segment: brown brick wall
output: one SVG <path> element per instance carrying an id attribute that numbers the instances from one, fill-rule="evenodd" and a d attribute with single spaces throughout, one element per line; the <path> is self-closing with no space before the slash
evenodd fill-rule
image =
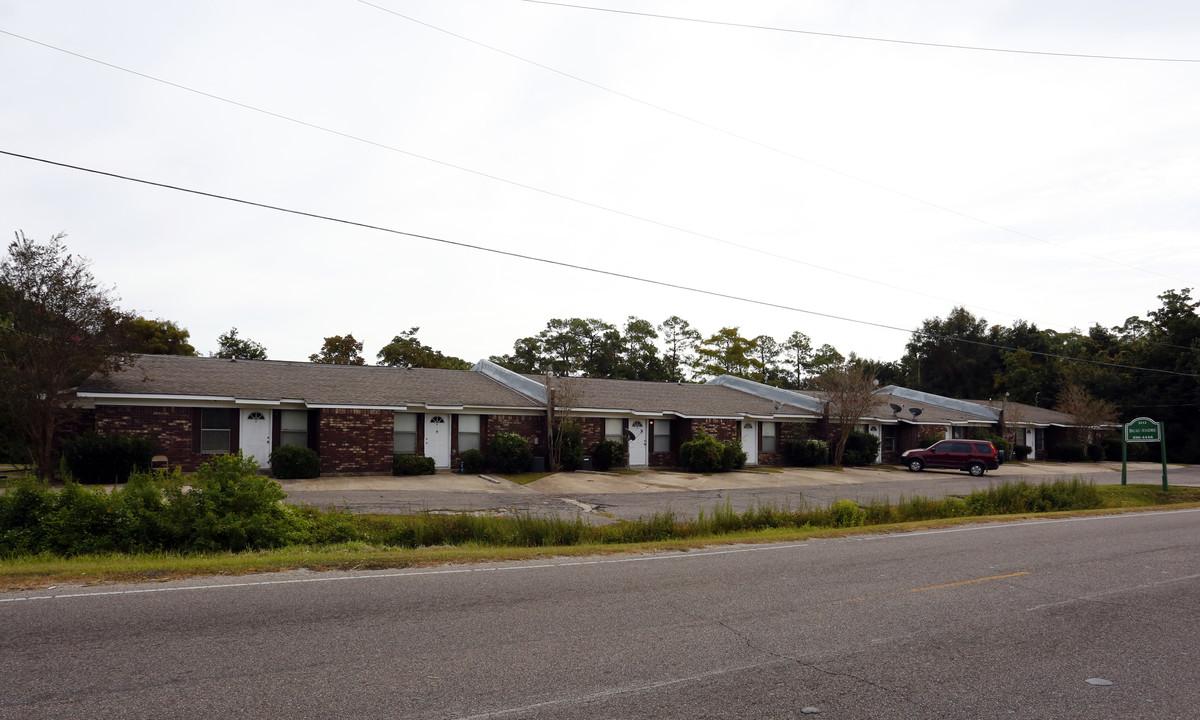
<path id="1" fill-rule="evenodd" d="M 524 416 L 518 415 L 489 415 L 482 430 L 484 437 L 482 443 L 485 455 L 487 455 L 491 439 L 501 432 L 514 432 L 525 438 L 529 443 L 533 455 L 546 457 L 545 416 L 541 415 Z"/>
<path id="2" fill-rule="evenodd" d="M 364 409 L 325 409 L 320 411 L 319 455 L 322 461 L 322 474 L 390 474 L 392 470 L 394 420 L 392 411 Z"/>
<path id="3" fill-rule="evenodd" d="M 101 434 L 119 434 L 152 438 L 155 444 L 155 455 L 165 455 L 171 468 L 179 467 L 191 473 L 210 457 L 193 450 L 193 408 L 174 407 L 110 406 L 100 405 L 95 410 L 95 430 Z"/>

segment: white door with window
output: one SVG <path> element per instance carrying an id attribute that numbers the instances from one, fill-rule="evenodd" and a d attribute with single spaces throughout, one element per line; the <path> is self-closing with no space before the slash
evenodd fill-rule
<path id="1" fill-rule="evenodd" d="M 634 467 L 643 467 L 648 465 L 648 450 L 647 446 L 648 438 L 646 421 L 639 419 L 631 419 L 629 423 L 629 466 Z"/>
<path id="2" fill-rule="evenodd" d="M 746 455 L 746 464 L 758 464 L 758 423 L 755 421 L 742 421 L 741 438 L 742 448 Z"/>
<path id="3" fill-rule="evenodd" d="M 447 414 L 426 414 L 425 423 L 424 456 L 433 458 L 436 468 L 450 468 L 450 418 Z"/>
<path id="4" fill-rule="evenodd" d="M 272 444 L 271 435 L 272 423 L 270 414 L 261 410 L 253 410 L 243 409 L 241 413 L 240 434 L 240 448 L 244 457 L 253 457 L 260 468 L 268 468 Z"/>

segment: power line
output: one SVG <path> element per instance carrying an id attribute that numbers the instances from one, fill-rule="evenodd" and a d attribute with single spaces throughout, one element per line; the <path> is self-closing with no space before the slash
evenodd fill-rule
<path id="1" fill-rule="evenodd" d="M 1124 56 L 1028 50 L 930 42 L 814 31 L 790 28 L 649 13 L 643 12 L 556 2 L 549 0 L 521 0 L 529 3 L 583 10 L 730 27 L 843 39 L 959 50 L 1043 56 L 1107 60 L 1184 63 L 1200 63 L 1200 59 L 1134 56 Z"/>
<path id="2" fill-rule="evenodd" d="M 49 49 L 204 97 L 374 147 L 387 150 L 463 172 L 627 218 L 815 269 L 894 290 L 947 302 L 953 301 L 907 287 L 896 285 L 729 240 L 721 237 L 645 217 L 424 155 L 230 99 L 134 70 L 1 29 L 0 33 Z M 948 213 L 1009 233 L 1062 249 L 1060 245 L 908 194 L 792 154 L 788 152 L 618 92 L 562 72 L 566 76 L 669 113 L 825 170 Z M 1089 253 L 1073 250 L 1079 254 L 1141 272 L 1184 283 L 1186 280 Z M 369 6 L 412 20 L 411 18 L 364 1 Z M 441 30 L 426 23 L 421 23 L 433 29 Z M 555 72 L 559 71 L 540 65 Z"/>
<path id="3" fill-rule="evenodd" d="M 1023 350 L 1018 348 L 953 336 L 941 335 L 843 316 L 665 281 L 565 262 L 542 257 L 426 235 L 279 206 L 133 177 L 0 149 L 0 154 L 45 164 L 164 189 L 285 213 L 467 249 L 610 277 L 682 291 L 866 326 L 1004 350 Z M 1087 364 L 1177 376 L 1200 378 L 1198 374 L 1134 366 L 1072 357 L 1034 350 L 1022 349 L 1031 354 Z"/>
<path id="4" fill-rule="evenodd" d="M 558 69 L 437 26 L 366 0 L 358 0 L 359 3 L 486 49 L 622 98 L 674 117 L 865 185 L 955 216 L 1019 237 L 1133 270 L 1185 283 L 1190 281 L 1126 263 L 1115 259 L 1076 249 L 957 210 L 803 157 L 791 152 L 736 132 Z M 913 289 L 846 273 L 745 245 L 701 234 L 702 237 L 799 264 L 841 274 L 878 285 L 954 304 L 951 300 Z M 986 308 L 979 308 L 991 312 L 999 312 Z"/>

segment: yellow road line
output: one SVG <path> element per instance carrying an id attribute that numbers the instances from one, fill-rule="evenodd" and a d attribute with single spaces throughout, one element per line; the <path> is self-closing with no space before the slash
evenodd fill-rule
<path id="1" fill-rule="evenodd" d="M 1014 577 L 1031 574 L 1029 572 L 1023 571 L 1004 575 L 994 576 L 974 579 L 939 585 L 910 589 L 909 592 L 920 592 L 930 590 L 942 589 L 970 584 Z"/>

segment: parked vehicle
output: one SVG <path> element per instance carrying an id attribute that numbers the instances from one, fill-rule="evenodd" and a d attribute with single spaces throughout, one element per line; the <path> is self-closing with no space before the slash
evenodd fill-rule
<path id="1" fill-rule="evenodd" d="M 905 451 L 901 456 L 901 461 L 910 471 L 917 472 L 927 468 L 945 468 L 965 471 L 974 477 L 982 476 L 986 470 L 995 470 L 1000 466 L 997 451 L 991 442 L 978 440 L 955 439 L 940 441 L 925 449 L 916 449 Z"/>

